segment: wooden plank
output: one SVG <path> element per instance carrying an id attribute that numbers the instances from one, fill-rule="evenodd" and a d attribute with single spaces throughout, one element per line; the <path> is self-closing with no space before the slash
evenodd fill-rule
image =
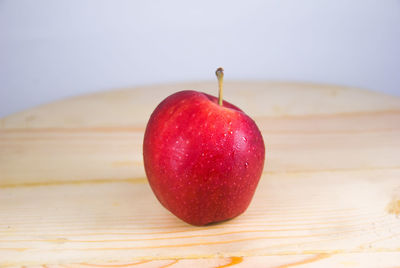
<path id="1" fill-rule="evenodd" d="M 232 101 L 253 116 L 262 131 L 267 147 L 266 167 L 252 204 L 244 214 L 230 221 L 203 227 L 196 227 L 185 224 L 173 216 L 160 205 L 152 193 L 144 174 L 141 152 L 143 133 L 148 116 L 161 99 L 176 89 L 208 87 L 208 83 L 201 84 L 164 86 L 107 92 L 72 99 L 39 107 L 1 119 L 0 140 L 0 266 L 59 265 L 70 267 L 87 267 L 95 265 L 99 267 L 188 267 L 211 267 L 227 265 L 231 262 L 239 267 L 249 267 L 264 264 L 268 267 L 288 267 L 296 265 L 320 265 L 326 267 L 351 266 L 373 267 L 399 265 L 400 259 L 400 99 L 360 90 L 328 86 L 282 83 L 243 83 L 230 83 Z"/>

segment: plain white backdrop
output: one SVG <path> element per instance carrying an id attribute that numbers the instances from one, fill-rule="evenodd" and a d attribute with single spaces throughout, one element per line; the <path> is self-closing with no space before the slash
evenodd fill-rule
<path id="1" fill-rule="evenodd" d="M 400 95 L 400 1 L 345 0 L 325 1 L 318 0 L 234 1 L 223 0 L 181 1 L 177 0 L 163 1 L 55 1 L 51 0 L 41 1 L 0 0 L 0 117 L 40 104 L 85 93 L 122 87 L 171 82 L 211 80 L 217 67 L 223 66 L 226 72 L 225 79 L 238 80 L 274 80 L 307 81 L 351 86 Z"/>

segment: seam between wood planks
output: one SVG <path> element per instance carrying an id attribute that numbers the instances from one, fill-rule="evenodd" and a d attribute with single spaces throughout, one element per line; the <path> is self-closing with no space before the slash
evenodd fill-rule
<path id="1" fill-rule="evenodd" d="M 0 184 L 0 189 L 8 188 L 29 187 L 52 186 L 64 185 L 85 184 L 90 184 L 121 183 L 147 184 L 147 178 L 143 177 L 140 178 L 114 179 L 99 179 L 77 180 L 49 181 L 37 182 L 18 183 L 12 184 Z M 333 169 L 311 170 L 298 170 L 276 171 L 267 171 L 262 173 L 263 175 L 288 174 L 315 173 L 338 172 L 353 172 L 364 171 L 387 170 L 399 170 L 400 168 L 396 166 L 394 167 L 386 167 L 364 168 L 347 168 Z"/>

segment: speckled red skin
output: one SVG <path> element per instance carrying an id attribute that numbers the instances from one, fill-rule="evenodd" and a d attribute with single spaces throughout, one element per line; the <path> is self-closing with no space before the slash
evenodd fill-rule
<path id="1" fill-rule="evenodd" d="M 181 91 L 170 96 L 160 103 L 151 116 L 146 128 L 143 146 L 144 165 L 148 180 L 153 191 L 161 204 L 183 221 L 193 225 L 202 225 L 226 220 L 237 216 L 245 211 L 249 205 L 253 196 L 262 173 L 265 155 L 265 148 L 262 136 L 254 121 L 241 110 L 228 102 L 224 102 L 222 106 L 218 105 L 217 98 L 204 93 L 193 91 Z"/>

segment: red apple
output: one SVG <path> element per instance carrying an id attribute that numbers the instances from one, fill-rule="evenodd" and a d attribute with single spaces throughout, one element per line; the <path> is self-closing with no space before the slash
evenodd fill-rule
<path id="1" fill-rule="evenodd" d="M 222 102 L 222 67 L 216 71 L 220 82 L 220 98 L 196 91 L 181 91 L 169 96 L 159 104 L 152 114 L 146 128 L 143 147 L 144 166 L 149 183 L 154 193 L 162 205 L 179 218 L 192 225 L 200 225 L 227 220 L 237 216 L 245 211 L 249 205 L 253 196 L 262 173 L 265 155 L 265 148 L 262 136 L 255 122 L 239 108 L 225 101 Z"/>

